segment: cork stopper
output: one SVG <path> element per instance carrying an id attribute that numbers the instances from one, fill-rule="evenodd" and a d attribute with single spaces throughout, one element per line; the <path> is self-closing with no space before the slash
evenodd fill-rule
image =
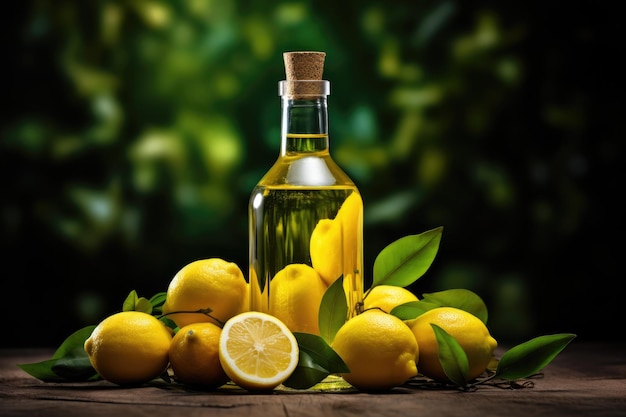
<path id="1" fill-rule="evenodd" d="M 325 56 L 325 52 L 303 51 L 297 52 L 285 52 L 283 55 L 286 76 L 286 80 L 280 83 L 280 95 L 296 99 L 309 98 L 313 98 L 329 94 L 329 82 L 322 79 Z"/>

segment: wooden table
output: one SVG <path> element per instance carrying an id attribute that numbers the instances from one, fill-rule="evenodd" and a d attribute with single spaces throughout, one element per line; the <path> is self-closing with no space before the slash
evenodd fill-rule
<path id="1" fill-rule="evenodd" d="M 100 417 L 163 416 L 289 416 L 294 417 L 365 416 L 418 416 L 431 417 L 446 416 L 483 417 L 487 416 L 524 417 L 582 416 L 587 417 L 626 416 L 626 343 L 585 343 L 575 340 L 546 368 L 540 377 L 527 380 L 532 386 L 515 389 L 483 385 L 471 393 L 455 389 L 436 389 L 421 387 L 400 387 L 384 393 L 364 393 L 351 390 L 332 392 L 276 391 L 270 394 L 252 394 L 234 387 L 208 392 L 188 390 L 175 384 L 157 383 L 136 388 L 122 388 L 104 381 L 85 383 L 44 383 L 30 376 L 17 367 L 16 363 L 30 363 L 51 358 L 52 350 L 0 350 L 0 416 L 61 416 L 65 417 L 80 416 Z"/>

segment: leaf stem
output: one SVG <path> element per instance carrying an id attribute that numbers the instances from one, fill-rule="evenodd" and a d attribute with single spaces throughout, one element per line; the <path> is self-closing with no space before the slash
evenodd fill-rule
<path id="1" fill-rule="evenodd" d="M 370 293 L 372 291 L 373 287 L 369 287 L 371 288 L 367 289 L 363 295 L 362 301 L 366 301 L 365 300 Z"/>
<path id="2" fill-rule="evenodd" d="M 159 316 L 156 317 L 159 319 L 174 314 L 194 314 L 196 313 L 203 314 L 217 322 L 217 323 L 221 328 L 226 323 L 209 314 L 213 311 L 209 308 L 204 308 L 206 309 L 190 310 L 184 310 L 176 311 L 165 313 Z"/>

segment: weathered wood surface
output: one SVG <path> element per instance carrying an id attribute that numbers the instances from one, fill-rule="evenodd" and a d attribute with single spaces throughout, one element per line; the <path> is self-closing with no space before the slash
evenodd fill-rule
<path id="1" fill-rule="evenodd" d="M 472 392 L 449 389 L 428 389 L 421 387 L 400 387 L 384 393 L 365 393 L 349 390 L 334 392 L 276 391 L 271 394 L 253 394 L 233 387 L 207 392 L 189 390 L 175 384 L 156 383 L 136 388 L 122 388 L 104 381 L 85 383 L 44 383 L 23 372 L 16 364 L 34 362 L 51 358 L 52 351 L 40 350 L 0 350 L 0 416 L 64 416 L 107 416 L 187 416 L 302 416 L 321 417 L 336 416 L 375 417 L 394 416 L 452 416 L 477 417 L 496 416 L 513 417 L 544 416 L 593 417 L 626 416 L 626 343 L 601 344 L 573 341 L 544 371 L 542 377 L 532 379 L 532 387 L 516 389 L 482 386 Z"/>

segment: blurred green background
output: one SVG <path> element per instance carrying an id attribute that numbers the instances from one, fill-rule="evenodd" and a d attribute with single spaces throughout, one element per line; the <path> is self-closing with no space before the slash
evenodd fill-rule
<path id="1" fill-rule="evenodd" d="M 131 289 L 146 297 L 165 290 L 171 278 L 184 265 L 199 258 L 218 257 L 237 262 L 247 276 L 247 202 L 254 185 L 275 160 L 279 151 L 280 105 L 276 84 L 284 78 L 282 52 L 297 50 L 326 51 L 325 78 L 331 81 L 329 104 L 331 154 L 360 187 L 365 203 L 365 255 L 368 280 L 375 257 L 386 245 L 403 236 L 445 226 L 440 251 L 431 269 L 410 288 L 417 294 L 452 288 L 468 288 L 478 293 L 489 305 L 491 333 L 502 343 L 519 342 L 541 334 L 571 332 L 586 340 L 624 340 L 623 332 L 600 331 L 615 316 L 622 316 L 620 291 L 624 204 L 621 160 L 624 140 L 622 95 L 623 75 L 613 62 L 623 51 L 616 12 L 598 3 L 589 8 L 575 2 L 399 1 L 334 1 L 136 0 L 42 0 L 15 3 L 16 11 L 3 14 L 3 97 L 0 158 L 2 178 L 1 216 L 3 273 L 3 347 L 57 346 L 69 333 L 121 309 L 122 302 Z"/>

